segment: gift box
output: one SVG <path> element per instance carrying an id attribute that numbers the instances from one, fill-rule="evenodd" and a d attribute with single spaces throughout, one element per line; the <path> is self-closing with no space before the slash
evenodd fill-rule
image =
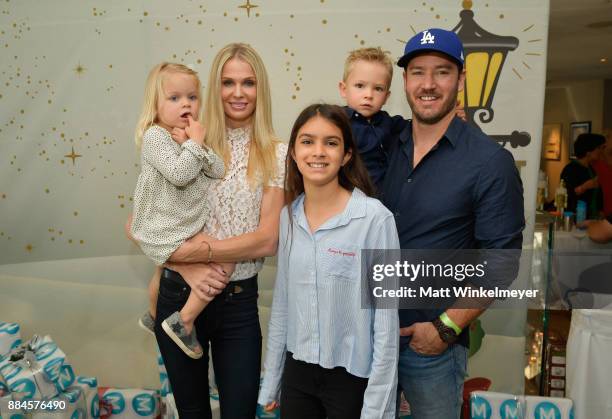
<path id="1" fill-rule="evenodd" d="M 28 343 L 28 350 L 32 351 L 45 372 L 52 382 L 54 382 L 59 392 L 65 391 L 74 383 L 76 378 L 72 367 L 67 361 L 66 356 L 53 341 L 49 336 L 40 337 L 35 335 Z"/>
<path id="2" fill-rule="evenodd" d="M 15 361 L 7 360 L 0 367 L 0 373 L 4 378 L 6 385 L 16 400 L 36 399 L 39 400 L 55 397 L 59 392 L 53 381 L 49 378 L 41 365 L 37 362 L 32 353 L 26 352 L 24 358 Z"/>
<path id="3" fill-rule="evenodd" d="M 564 419 L 573 419 L 573 403 L 571 399 L 550 397 L 525 396 L 526 414 L 525 419 L 545 418 Z"/>
<path id="4" fill-rule="evenodd" d="M 86 418 L 91 419 L 100 419 L 100 413 L 97 378 L 91 377 L 87 377 L 77 376 L 74 384 L 67 390 L 70 391 L 76 389 L 81 390 L 84 396 L 86 409 Z"/>
<path id="5" fill-rule="evenodd" d="M 525 405 L 523 396 L 516 396 L 511 394 L 483 391 L 472 391 L 470 398 L 470 410 L 472 419 L 520 419 L 524 418 L 524 413 Z"/>
<path id="6" fill-rule="evenodd" d="M 159 395 L 156 390 L 134 389 L 119 389 L 102 387 L 98 389 L 101 406 L 106 406 L 100 412 L 100 418 L 107 419 L 154 419 L 159 415 L 160 411 Z"/>
<path id="7" fill-rule="evenodd" d="M 56 396 L 45 401 L 46 408 L 40 408 L 31 412 L 31 419 L 85 419 L 89 418 L 88 413 L 88 407 L 84 389 L 78 386 L 73 386 Z"/>
<path id="8" fill-rule="evenodd" d="M 65 354 L 59 349 L 49 336 L 41 337 L 35 336 L 24 345 L 19 346 L 11 351 L 10 356 L 5 356 L 0 362 L 0 374 L 3 378 L 3 383 L 0 388 L 6 388 L 19 399 L 48 400 L 67 390 L 75 382 L 75 376 L 72 367 L 67 361 Z"/>
<path id="9" fill-rule="evenodd" d="M 13 349 L 22 343 L 20 335 L 20 326 L 16 323 L 0 322 L 0 356 L 4 355 L 8 353 Z"/>
<path id="10" fill-rule="evenodd" d="M 40 409 L 32 414 L 32 419 L 99 419 L 99 401 L 98 394 L 97 379 L 92 377 L 77 377 L 74 384 L 66 390 L 55 397 L 46 402 L 64 402 L 66 407 L 62 409 L 55 409 L 51 408 L 44 410 Z"/>

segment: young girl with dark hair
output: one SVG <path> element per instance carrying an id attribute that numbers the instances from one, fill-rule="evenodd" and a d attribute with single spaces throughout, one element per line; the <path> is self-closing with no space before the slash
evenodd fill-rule
<path id="1" fill-rule="evenodd" d="M 372 186 L 353 139 L 349 121 L 343 109 L 335 105 L 317 104 L 308 107 L 299 115 L 292 129 L 286 166 L 285 191 L 288 204 L 281 213 L 277 275 L 269 329 L 264 379 L 258 402 L 270 410 L 280 405 L 281 417 L 294 419 L 394 418 L 396 393 L 399 331 L 397 311 L 392 309 L 362 308 L 361 249 L 398 249 L 399 243 L 393 215 L 377 200 L 371 197 Z"/>

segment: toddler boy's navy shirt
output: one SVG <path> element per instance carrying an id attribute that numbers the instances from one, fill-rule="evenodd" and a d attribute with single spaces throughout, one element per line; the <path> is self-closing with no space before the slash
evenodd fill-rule
<path id="1" fill-rule="evenodd" d="M 379 190 L 387 167 L 387 156 L 386 149 L 394 136 L 398 136 L 407 122 L 400 116 L 391 116 L 386 112 L 381 110 L 372 116 L 369 120 L 348 106 L 343 107 L 350 120 L 354 138 L 360 154 L 374 186 Z"/>

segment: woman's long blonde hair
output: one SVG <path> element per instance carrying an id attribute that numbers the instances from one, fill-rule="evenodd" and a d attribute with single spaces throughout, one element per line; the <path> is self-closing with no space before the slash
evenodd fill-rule
<path id="1" fill-rule="evenodd" d="M 169 73 L 181 73 L 194 76 L 196 83 L 198 98 L 201 94 L 201 84 L 197 72 L 184 65 L 175 63 L 163 62 L 154 67 L 149 73 L 146 81 L 144 99 L 140 116 L 136 127 L 135 136 L 136 145 L 140 148 L 142 143 L 142 139 L 147 129 L 157 122 L 157 111 L 160 98 L 163 96 L 163 84 L 164 76 Z"/>
<path id="2" fill-rule="evenodd" d="M 223 157 L 227 168 L 231 157 L 226 135 L 226 129 L 225 116 L 221 96 L 221 79 L 223 67 L 229 60 L 236 58 L 248 63 L 255 74 L 256 80 L 256 103 L 251 131 L 251 138 L 247 171 L 247 179 L 251 185 L 261 181 L 264 185 L 275 175 L 276 167 L 276 145 L 278 141 L 274 132 L 271 113 L 271 100 L 269 82 L 266 70 L 261 58 L 251 46 L 241 43 L 232 43 L 222 48 L 215 57 L 212 63 L 208 81 L 206 99 L 203 109 L 203 121 L 206 128 L 206 144 L 219 155 Z"/>

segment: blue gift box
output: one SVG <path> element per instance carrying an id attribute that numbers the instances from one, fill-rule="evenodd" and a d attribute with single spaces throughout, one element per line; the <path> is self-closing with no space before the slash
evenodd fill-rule
<path id="1" fill-rule="evenodd" d="M 16 399 L 22 400 L 33 399 L 37 400 L 50 399 L 67 390 L 75 382 L 75 375 L 72 367 L 67 361 L 66 356 L 57 346 L 49 336 L 42 337 L 34 336 L 30 341 L 13 349 L 9 355 L 5 355 L 0 361 L 1 389 L 8 389 Z"/>

